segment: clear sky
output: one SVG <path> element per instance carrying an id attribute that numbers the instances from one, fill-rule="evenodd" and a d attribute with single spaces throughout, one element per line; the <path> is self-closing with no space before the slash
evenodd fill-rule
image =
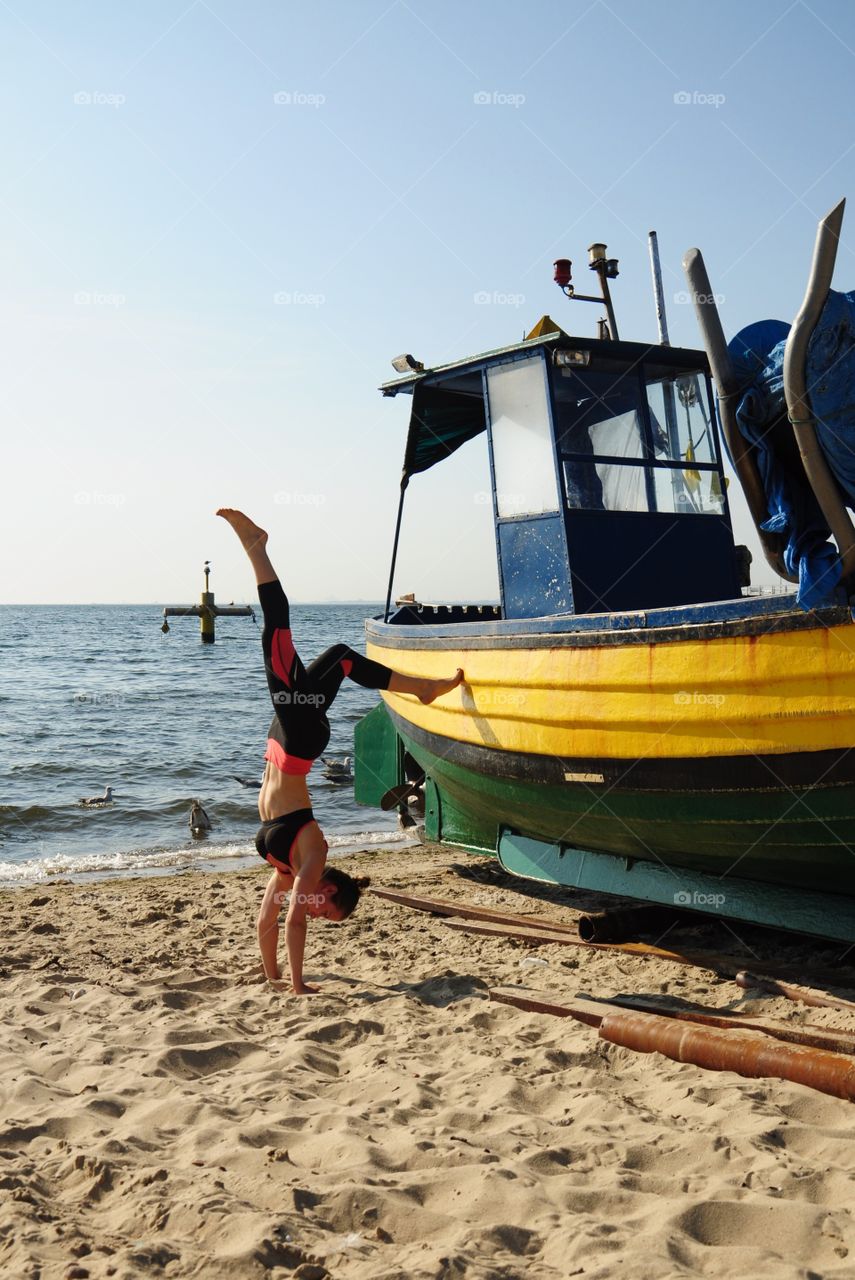
<path id="1" fill-rule="evenodd" d="M 572 257 L 586 286 L 586 245 L 601 239 L 622 264 L 614 294 L 622 338 L 656 340 L 645 235 L 659 232 L 672 342 L 692 347 L 699 341 L 679 266 L 687 246 L 703 248 L 727 335 L 762 317 L 792 318 L 802 299 L 817 219 L 854 186 L 855 10 L 849 0 L 529 0 L 317 0 L 79 0 L 2 0 L 0 101 L 6 125 L 0 208 L 4 544 L 0 599 L 9 602 L 184 601 L 197 597 L 205 557 L 220 601 L 252 595 L 251 577 L 229 529 L 211 514 L 218 505 L 239 505 L 270 529 L 274 561 L 295 600 L 380 598 L 385 590 L 409 399 L 383 400 L 375 390 L 403 350 L 432 365 L 516 340 L 546 311 L 576 332 L 593 333 L 597 311 L 567 304 L 552 281 L 553 258 Z M 483 438 L 411 485 L 397 587 L 430 598 L 485 598 L 495 593 L 495 556 Z M 855 286 L 855 207 L 845 225 L 834 285 Z M 756 548 L 742 504 L 736 503 L 737 536 Z M 772 579 L 756 551 L 755 579 Z"/>

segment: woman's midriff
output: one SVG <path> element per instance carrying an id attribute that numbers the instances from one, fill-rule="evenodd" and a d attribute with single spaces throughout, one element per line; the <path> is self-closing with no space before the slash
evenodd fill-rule
<path id="1" fill-rule="evenodd" d="M 258 801 L 259 816 L 262 821 L 270 821 L 302 808 L 310 808 L 311 804 L 305 776 L 281 773 L 271 762 L 267 762 Z"/>

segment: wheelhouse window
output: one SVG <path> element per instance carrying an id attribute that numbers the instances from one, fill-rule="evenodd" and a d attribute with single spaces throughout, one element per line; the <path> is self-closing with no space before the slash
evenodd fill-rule
<path id="1" fill-rule="evenodd" d="M 542 356 L 537 356 L 490 367 L 486 374 L 488 396 L 497 510 L 499 518 L 557 512 L 560 506 L 550 425 L 546 367 Z"/>
<path id="2" fill-rule="evenodd" d="M 568 509 L 689 514 L 723 514 L 724 504 L 707 379 L 702 372 L 681 374 L 651 366 L 634 365 L 621 370 L 619 366 L 597 370 L 581 367 L 554 366 L 551 372 L 557 443 Z"/>
<path id="3" fill-rule="evenodd" d="M 705 403 L 705 388 L 703 380 L 696 373 L 685 377 L 654 379 L 647 383 L 647 396 L 657 453 L 662 457 L 675 461 L 715 463 L 716 459 L 713 434 L 708 407 Z"/>

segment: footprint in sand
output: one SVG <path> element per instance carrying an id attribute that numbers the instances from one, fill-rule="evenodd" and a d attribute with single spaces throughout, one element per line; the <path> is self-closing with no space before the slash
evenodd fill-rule
<path id="1" fill-rule="evenodd" d="M 161 1003 L 168 1009 L 180 1011 L 185 1011 L 199 1005 L 202 1001 L 201 997 L 191 992 L 183 991 L 167 991 L 161 995 Z"/>
<path id="2" fill-rule="evenodd" d="M 674 1218 L 674 1224 L 691 1239 L 704 1246 L 731 1248 L 738 1245 L 743 1253 L 751 1247 L 761 1253 L 786 1257 L 789 1263 L 796 1259 L 816 1267 L 837 1260 L 831 1248 L 825 1248 L 820 1228 L 828 1210 L 809 1205 L 771 1200 L 761 1202 L 718 1200 L 710 1200 L 693 1205 Z"/>
<path id="3" fill-rule="evenodd" d="M 543 1242 L 536 1232 L 521 1226 L 500 1224 L 478 1232 L 467 1240 L 467 1244 L 491 1251 L 505 1251 L 517 1256 L 530 1256 L 539 1252 L 543 1246 Z"/>
<path id="4" fill-rule="evenodd" d="M 300 1038 L 326 1045 L 334 1045 L 340 1048 L 348 1048 L 365 1040 L 369 1035 L 376 1034 L 382 1035 L 386 1032 L 383 1024 L 365 1019 L 354 1020 L 337 1019 L 306 1031 Z"/>
<path id="5" fill-rule="evenodd" d="M 572 1152 L 564 1148 L 556 1148 L 538 1151 L 524 1158 L 525 1166 L 533 1173 L 546 1177 L 559 1175 L 565 1173 L 568 1167 L 574 1163 L 574 1156 Z"/>
<path id="6" fill-rule="evenodd" d="M 199 1045 L 200 1041 L 210 1040 L 215 1041 L 217 1037 L 216 1031 L 207 1032 L 198 1027 L 191 1027 L 185 1030 L 177 1029 L 173 1031 L 166 1032 L 164 1036 L 164 1043 L 170 1047 L 186 1045 Z"/>
<path id="7" fill-rule="evenodd" d="M 91 1112 L 113 1118 L 119 1118 L 125 1114 L 126 1106 L 117 1100 L 102 1096 L 94 1099 L 86 1104 L 86 1109 Z"/>
<path id="8" fill-rule="evenodd" d="M 216 993 L 232 985 L 232 981 L 222 978 L 210 976 L 176 983 L 172 990 L 187 992 Z"/>
<path id="9" fill-rule="evenodd" d="M 257 1045 L 241 1042 L 223 1042 L 198 1049 L 187 1047 L 175 1047 L 160 1055 L 153 1076 L 169 1075 L 182 1079 L 194 1079 L 230 1070 L 249 1057 L 261 1052 Z"/>

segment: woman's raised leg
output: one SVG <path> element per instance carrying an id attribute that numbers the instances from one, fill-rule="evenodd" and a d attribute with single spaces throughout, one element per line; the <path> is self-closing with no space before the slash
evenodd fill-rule
<path id="1" fill-rule="evenodd" d="M 264 618 L 262 645 L 269 688 L 277 716 L 287 733 L 290 710 L 295 691 L 302 686 L 305 679 L 305 669 L 295 649 L 291 632 L 289 603 L 266 551 L 268 534 L 241 512 L 233 509 L 221 508 L 216 512 L 232 526 L 245 549 L 254 571 Z"/>
<path id="2" fill-rule="evenodd" d="M 266 550 L 268 534 L 243 513 L 234 509 L 222 508 L 217 511 L 234 529 L 249 557 L 259 586 L 278 581 L 277 576 Z M 366 687 L 388 688 L 390 692 L 412 694 L 427 704 L 458 686 L 464 679 L 463 669 L 458 669 L 453 677 L 441 680 L 413 677 L 392 671 L 387 685 L 374 682 L 374 673 L 365 681 Z M 310 675 L 323 686 L 330 685 L 326 691 L 328 703 L 332 701 L 344 676 L 351 674 L 355 658 L 367 666 L 380 667 L 342 646 L 335 646 L 346 652 L 345 667 L 341 666 L 341 655 L 330 651 L 310 666 Z M 293 674 L 290 679 L 277 670 L 277 674 L 290 687 L 293 682 Z M 288 628 L 288 622 L 279 621 L 278 626 Z M 364 683 L 359 678 L 360 673 L 353 672 L 359 683 Z"/>
<path id="3" fill-rule="evenodd" d="M 463 679 L 463 672 L 460 668 L 453 677 L 443 680 L 434 680 L 406 676 L 362 655 L 343 643 L 333 646 L 310 664 L 307 669 L 309 680 L 324 696 L 324 709 L 328 710 L 345 676 L 366 688 L 413 694 L 424 703 L 428 703 L 459 685 Z"/>
<path id="4" fill-rule="evenodd" d="M 227 521 L 235 531 L 251 562 L 258 585 L 277 580 L 277 575 L 269 559 L 266 548 L 268 533 L 252 522 L 244 513 L 234 509 L 222 508 L 215 513 Z"/>
<path id="5" fill-rule="evenodd" d="M 423 704 L 428 704 L 457 687 L 464 681 L 464 669 L 458 668 L 454 676 L 446 679 L 433 679 L 413 677 L 393 671 L 387 688 L 391 692 L 414 694 Z"/>

